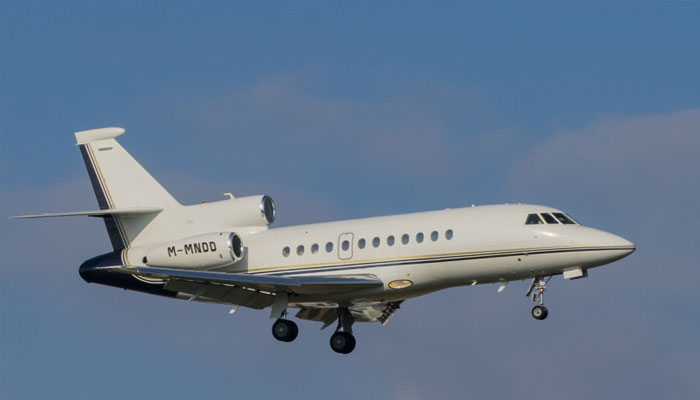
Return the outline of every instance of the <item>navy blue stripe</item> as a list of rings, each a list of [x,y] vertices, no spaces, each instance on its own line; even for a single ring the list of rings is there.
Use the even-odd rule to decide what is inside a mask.
[[[80,276],[87,282],[94,283],[158,295],[169,297],[176,297],[177,292],[165,289],[163,283],[157,284],[151,284],[140,281],[131,275],[111,272],[107,270],[99,269],[99,267],[122,265],[121,252],[112,252],[95,257],[86,261],[80,266],[79,271]]]
[[[105,194],[100,183],[95,169],[91,159],[87,148],[85,144],[79,145],[79,146],[90,180],[99,205],[100,209],[108,209],[110,208]]]
[[[338,270],[351,270],[394,266],[410,264],[417,264],[438,263],[454,261],[473,260],[481,259],[498,258],[539,254],[549,254],[586,251],[625,250],[627,247],[593,247],[591,248],[540,249],[513,251],[489,254],[442,256],[421,258],[407,259],[389,261],[346,264],[339,264],[327,266],[299,268],[270,272],[271,271],[253,272],[250,274],[264,274],[285,276],[321,272],[326,272]]]
[[[98,202],[100,209],[109,209],[110,207],[105,193],[99,180],[93,163],[86,145],[82,143],[79,147],[96,197]],[[113,216],[105,216],[103,218],[108,235],[112,246],[115,251],[123,250],[126,246],[126,245],[122,239],[119,229]]]

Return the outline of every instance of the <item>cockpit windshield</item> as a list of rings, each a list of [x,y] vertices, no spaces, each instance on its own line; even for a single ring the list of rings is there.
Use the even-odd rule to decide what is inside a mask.
[[[562,213],[553,213],[554,216],[560,223],[565,224],[576,224],[573,220],[566,215]]]
[[[563,213],[559,212],[553,213],[538,213],[529,214],[525,222],[526,225],[539,224],[544,224],[545,222],[548,224],[577,224],[579,223],[569,216]]]
[[[545,220],[547,223],[548,224],[555,224],[559,223],[557,221],[551,214],[547,213],[541,213],[541,215]]]
[[[537,214],[529,214],[527,218],[525,223],[526,225],[535,224],[543,224],[543,222]]]

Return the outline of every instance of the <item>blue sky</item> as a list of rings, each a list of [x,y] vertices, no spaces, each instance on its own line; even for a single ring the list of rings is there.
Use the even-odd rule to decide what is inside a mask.
[[[191,397],[228,395],[398,399],[453,398],[469,394],[482,398],[693,398],[700,390],[698,263],[693,250],[700,237],[694,210],[700,195],[700,4],[692,2],[530,2],[506,3],[352,2],[237,4],[229,2],[2,2],[0,10],[0,313],[0,398]],[[183,203],[218,200],[223,192],[272,195],[278,206],[278,225],[504,202],[533,202],[565,209],[584,223],[619,234],[637,243],[638,252],[575,283],[554,278],[546,299],[552,315],[544,324],[531,320],[525,283],[513,283],[500,295],[493,286],[452,289],[407,302],[386,327],[369,323],[357,327],[358,349],[346,358],[328,349],[328,333],[314,323],[300,322],[300,337],[290,345],[273,340],[267,313],[242,310],[230,317],[226,307],[180,302],[84,283],[76,273],[80,262],[110,249],[101,221],[85,218],[44,221],[7,220],[7,216],[25,213],[92,209],[97,206],[71,132],[105,126],[126,127],[121,143]]]

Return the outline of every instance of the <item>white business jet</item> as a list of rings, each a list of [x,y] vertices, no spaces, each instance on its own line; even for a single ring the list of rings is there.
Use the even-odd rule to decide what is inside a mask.
[[[297,325],[288,318],[288,309],[297,309],[296,318],[322,322],[324,328],[338,321],[329,343],[335,352],[346,354],[353,350],[356,342],[352,332],[354,322],[379,322],[385,325],[405,300],[450,287],[496,283],[500,292],[509,281],[530,279],[527,295],[535,302],[532,312],[534,319],[543,320],[549,315],[542,298],[548,282],[555,274],[571,280],[586,277],[589,269],[621,259],[636,250],[634,244],[618,236],[581,225],[564,212],[550,207],[534,205],[492,205],[285,227],[269,229],[276,216],[274,202],[267,196],[236,197],[226,192],[227,199],[207,204],[181,205],[114,139],[126,131],[121,128],[104,128],[75,133],[100,209],[93,211],[21,216],[35,218],[84,215],[103,218],[114,251],[86,260],[78,271],[85,281],[191,301],[230,304],[232,313],[240,306],[256,309],[271,308],[272,332],[277,341],[292,342],[298,335]]]

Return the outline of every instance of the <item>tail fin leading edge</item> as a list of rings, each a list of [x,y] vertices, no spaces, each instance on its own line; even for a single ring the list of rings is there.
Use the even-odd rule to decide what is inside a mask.
[[[115,139],[126,132],[123,128],[104,128],[77,132],[75,136],[88,172],[99,206],[101,210],[140,209],[162,209],[180,205]],[[135,213],[127,214],[111,213],[104,216],[106,227],[114,250],[120,250],[128,247],[130,243],[158,213]]]

